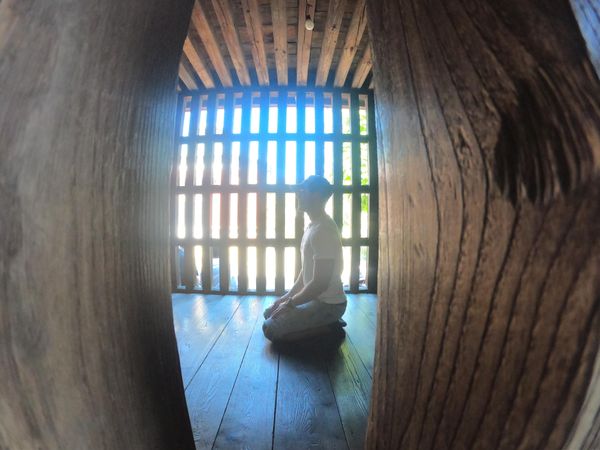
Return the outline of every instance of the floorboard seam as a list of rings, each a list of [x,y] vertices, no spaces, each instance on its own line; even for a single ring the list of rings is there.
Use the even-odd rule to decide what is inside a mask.
[[[231,315],[224,326],[219,334],[212,344],[210,348],[198,366],[193,375],[188,382],[184,389],[184,391],[188,389],[198,372],[220,338],[224,331],[227,327],[241,305],[241,304],[238,300],[238,304],[235,310]]]
[[[349,334],[347,332],[347,338],[350,343],[354,349],[355,352],[361,362],[367,373],[371,379],[372,381],[373,377],[371,372],[368,368],[361,355]]]
[[[237,373],[226,403],[224,411],[212,444],[211,449],[214,449],[215,444],[217,440],[226,412],[234,390],[245,358],[251,341],[254,334],[255,329],[261,315],[259,311],[256,318],[247,344],[243,355],[240,362]],[[260,302],[264,308],[264,299]]]
[[[337,397],[334,389],[333,382],[331,378],[330,366],[330,362],[328,363],[327,364],[327,372],[328,378],[330,382],[331,391],[335,402],[341,427],[343,431],[345,440],[347,445],[347,449],[349,450],[350,446],[346,429],[343,422],[341,415],[340,407],[339,406]]]
[[[277,413],[277,409],[278,395],[279,385],[280,363],[281,355],[278,351],[277,362],[277,373],[275,391],[274,413],[273,416],[272,439],[272,450],[276,449],[275,448],[274,446],[275,434],[276,421]]]

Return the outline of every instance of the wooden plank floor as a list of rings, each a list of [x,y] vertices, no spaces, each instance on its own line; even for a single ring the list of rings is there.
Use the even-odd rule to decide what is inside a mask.
[[[174,319],[187,402],[197,449],[340,449],[363,449],[371,391],[376,319],[376,296],[371,294],[348,295],[348,307],[343,319],[348,322],[345,339],[330,340],[320,345],[306,345],[289,348],[275,348],[262,334],[262,312],[276,297],[202,295],[196,294],[173,294]]]

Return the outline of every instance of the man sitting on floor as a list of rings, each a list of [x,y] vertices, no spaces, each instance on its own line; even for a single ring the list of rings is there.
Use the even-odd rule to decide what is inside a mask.
[[[332,186],[324,177],[312,175],[297,186],[298,210],[307,213],[311,221],[303,236],[301,244],[302,270],[290,291],[265,310],[263,329],[265,336],[272,341],[292,341],[320,335],[339,328],[346,324],[341,320],[346,308],[346,297],[343,291],[341,280],[342,264],[342,248],[339,230],[335,222],[325,213],[325,205],[332,193]]]

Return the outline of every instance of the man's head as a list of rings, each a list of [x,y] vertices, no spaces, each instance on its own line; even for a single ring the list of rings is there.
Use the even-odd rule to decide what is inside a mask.
[[[301,183],[297,185],[298,209],[304,212],[314,211],[316,209],[320,210],[324,208],[327,201],[333,192],[333,187],[324,177],[316,175],[311,175]]]

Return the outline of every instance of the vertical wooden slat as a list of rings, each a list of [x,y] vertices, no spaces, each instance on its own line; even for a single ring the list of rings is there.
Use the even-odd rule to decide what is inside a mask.
[[[300,183],[304,180],[305,172],[305,146],[306,142],[305,111],[305,91],[302,90],[296,93],[297,121],[297,134],[296,165],[296,183]],[[295,234],[298,238],[302,236],[304,229],[304,213],[300,213],[296,215],[295,226]],[[300,247],[299,242],[295,247],[296,258],[295,259],[295,272],[298,273],[301,269]]]
[[[259,140],[258,170],[257,221],[257,239],[260,244],[257,248],[257,292],[265,292],[266,288],[266,261],[265,257],[266,247],[265,243],[266,235],[266,196],[267,154],[267,146],[268,142],[267,138],[268,122],[269,92],[262,91],[260,98]]]
[[[202,279],[202,289],[205,291],[211,291],[213,287],[212,284],[212,243],[211,233],[212,197],[207,189],[204,195],[202,217],[204,242],[207,243],[203,246],[202,257],[203,260],[201,277]],[[212,184],[212,179],[211,175],[212,171],[214,136],[216,118],[217,100],[216,93],[212,92],[208,94],[207,105],[207,110],[206,133],[207,143],[205,147],[204,161],[203,184],[205,188]]]
[[[358,0],[348,29],[346,34],[344,46],[336,70],[334,81],[334,86],[339,87],[344,85],[349,71],[361,41],[366,25],[366,9],[365,0]]]
[[[299,0],[298,7],[298,22],[297,51],[296,74],[297,79],[296,84],[299,86],[306,86],[307,82],[310,57],[310,53],[313,30],[307,30],[305,26],[305,21],[309,16],[314,22],[315,16],[316,0]]]
[[[245,22],[248,29],[251,40],[251,51],[258,79],[259,85],[264,86],[269,86],[269,77],[266,52],[264,42],[262,20],[257,0],[240,0],[244,14]]]
[[[324,86],[327,82],[328,77],[343,17],[346,5],[346,0],[330,0],[324,35],[321,48],[321,52],[317,68],[316,83],[317,86]]]
[[[228,50],[240,84],[247,87],[251,84],[249,72],[246,63],[244,54],[241,47],[237,30],[235,25],[233,13],[231,7],[230,0],[212,0],[212,5],[218,22],[220,26],[222,35]]]
[[[187,243],[184,248],[184,259],[183,282],[187,290],[193,290],[196,282],[196,275],[195,258],[191,241],[193,229],[194,217],[194,210],[193,197],[191,190],[187,190],[185,196],[185,219],[186,233],[185,235]],[[188,136],[197,136],[197,131],[199,104],[200,99],[199,95],[193,95],[190,107],[190,121],[189,125]],[[191,188],[194,182],[193,178],[196,149],[195,144],[189,144],[186,162],[187,168],[185,184],[186,188]]]
[[[351,292],[358,292],[360,255],[360,231],[361,197],[360,192],[361,182],[361,178],[360,137],[359,98],[358,93],[352,92],[350,100],[351,125],[352,139],[352,211],[351,218],[352,222],[351,227],[352,244],[351,257],[350,288]]]
[[[239,247],[239,263],[238,274],[239,278],[238,283],[240,292],[246,292],[248,288],[247,261],[247,250],[248,246],[247,233],[247,219],[248,169],[248,158],[249,142],[247,139],[243,139],[240,144],[240,161],[239,165],[240,169],[239,180],[240,178],[240,192],[238,200],[238,223],[239,237],[242,243]],[[251,105],[252,99],[250,91],[244,91],[242,99],[242,125],[241,127],[242,135],[247,136],[250,131],[250,123]]]
[[[204,62],[199,56],[194,44],[187,36],[184,42],[183,50],[185,55],[196,72],[196,73],[202,82],[205,88],[209,89],[215,87],[214,81],[209,71]]]
[[[228,87],[233,86],[231,76],[220,51],[219,45],[216,39],[211,26],[208,21],[204,11],[198,0],[196,0],[192,12],[191,21],[204,45],[206,51],[223,86]]]
[[[284,86],[288,84],[288,76],[287,25],[287,15],[286,0],[271,0],[272,22],[273,26],[274,44],[275,59],[277,75],[277,80],[279,85]]]
[[[220,261],[219,265],[220,273],[220,292],[229,292],[230,288],[229,283],[229,235],[230,199],[229,194],[225,193],[225,189],[221,188],[220,201],[220,240],[219,251]],[[234,99],[234,92],[229,92],[225,94],[224,111],[224,135],[231,135],[233,127]],[[229,186],[230,182],[231,141],[227,140],[223,144],[222,166],[221,177],[221,187]]]
[[[284,273],[283,269],[284,265],[285,214],[285,195],[282,188],[285,188],[285,139],[284,135],[286,127],[287,101],[287,92],[280,91],[278,99],[278,122],[277,129],[278,133],[277,146],[277,181],[278,191],[276,195],[276,238],[278,244],[276,248],[276,283],[275,281],[276,292],[281,293],[284,289]]]
[[[343,150],[342,119],[342,100],[340,91],[335,91],[333,94],[333,131],[335,138],[333,142],[334,147],[333,152],[333,161],[334,183],[335,187],[333,196],[333,210],[334,220],[341,230],[343,223],[342,207],[343,203],[342,192],[341,188],[343,184],[343,160],[342,162]]]
[[[175,236],[177,228],[177,196],[176,189],[179,172],[178,168],[181,155],[181,144],[178,142],[181,134],[185,103],[185,96],[180,94],[177,99],[176,120],[176,144],[173,153],[171,176],[170,214],[170,231],[171,235],[170,246],[170,259],[171,289],[173,291],[179,287],[179,280],[183,268],[180,265],[178,251],[178,246],[174,241],[173,236]]]
[[[324,140],[323,136],[324,130],[324,106],[323,91],[319,89],[315,93],[315,131],[316,135],[315,148],[315,174],[323,176],[324,171]]]

